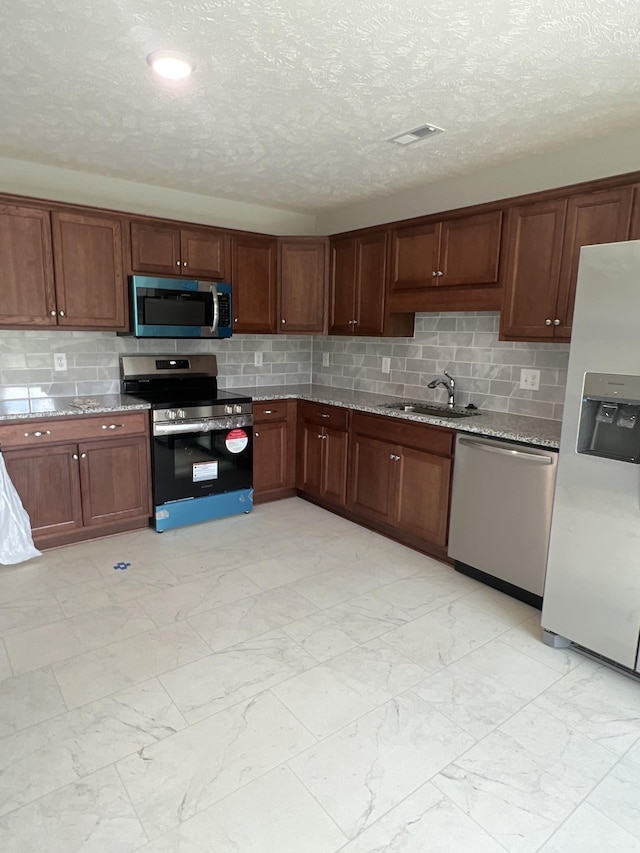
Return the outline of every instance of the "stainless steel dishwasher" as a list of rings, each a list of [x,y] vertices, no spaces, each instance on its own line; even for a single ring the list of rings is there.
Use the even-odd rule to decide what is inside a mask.
[[[458,433],[455,455],[448,552],[457,570],[476,578],[541,609],[544,584],[557,463],[557,451]]]

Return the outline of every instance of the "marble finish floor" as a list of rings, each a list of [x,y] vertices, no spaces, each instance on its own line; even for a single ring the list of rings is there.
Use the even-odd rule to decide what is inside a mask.
[[[539,613],[430,559],[302,501],[293,499],[256,508],[252,514],[162,534],[144,531],[58,549],[22,566],[0,568],[0,847],[3,853],[226,853],[589,853],[640,853],[640,684],[570,651],[550,650],[539,641]],[[121,560],[132,564],[124,571],[112,568]]]

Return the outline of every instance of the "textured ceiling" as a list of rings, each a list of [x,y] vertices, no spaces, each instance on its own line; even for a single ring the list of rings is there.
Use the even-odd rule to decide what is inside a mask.
[[[167,187],[298,210],[320,210],[391,193],[640,122],[640,76],[638,72],[639,0],[330,0],[86,0],[2,0],[2,50],[0,155]],[[163,48],[182,50],[197,60],[197,71],[187,83],[168,85],[153,76],[144,59],[150,51]],[[383,140],[427,121],[446,128],[447,132],[405,150]]]

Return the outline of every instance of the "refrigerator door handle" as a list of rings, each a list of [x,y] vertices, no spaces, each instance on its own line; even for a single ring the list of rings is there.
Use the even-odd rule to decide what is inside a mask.
[[[555,458],[536,453],[528,452],[525,450],[514,450],[487,444],[480,441],[467,439],[460,437],[459,444],[470,448],[492,453],[508,456],[515,459],[519,459],[539,464],[548,465],[553,464]]]

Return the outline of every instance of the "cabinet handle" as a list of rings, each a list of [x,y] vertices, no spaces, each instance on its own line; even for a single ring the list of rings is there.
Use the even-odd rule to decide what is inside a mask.
[[[85,453],[81,453],[80,456],[81,459],[85,459],[87,456],[87,454]]]
[[[269,409],[263,411],[263,414],[268,415],[274,413],[274,411]]]
[[[187,261],[183,261],[183,267],[187,267]]]
[[[437,271],[433,270],[435,271],[432,271],[432,277],[436,277],[438,275]]]
[[[286,323],[286,321],[283,317],[283,319],[281,319],[281,323],[284,324]]]
[[[113,423],[113,424],[106,425],[106,424],[101,425],[101,429],[103,430],[107,430],[108,429],[113,430],[124,427],[124,424],[117,424]]]
[[[26,437],[38,437],[38,438],[44,435],[50,435],[51,431],[49,430],[45,430],[47,431],[36,431],[33,433],[25,432],[24,435]]]
[[[234,323],[238,323],[238,319],[236,316],[234,319]]]
[[[256,438],[260,436],[260,433],[257,431],[254,432],[254,437],[256,437]]]
[[[439,271],[441,270],[437,271],[437,276],[441,277],[444,274],[443,271]]]
[[[59,316],[64,317],[65,315],[65,314],[64,310],[60,310],[59,312]]]
[[[553,323],[554,326],[558,326],[562,324],[561,323],[560,319],[555,319]]]
[[[180,260],[176,260],[176,266],[178,266],[178,268],[181,264]]]
[[[398,461],[400,458],[400,456],[395,454],[390,454],[389,458],[393,461]]]
[[[552,320],[550,319],[546,319],[545,321],[545,325],[547,326],[551,326],[552,324]]]
[[[330,418],[330,415],[325,413],[321,413],[318,415],[322,418]]]
[[[73,459],[77,461],[79,457],[77,456],[79,455],[74,453],[72,456]]]
[[[51,316],[54,317],[58,314],[57,313],[55,310],[51,310],[50,313]]]

